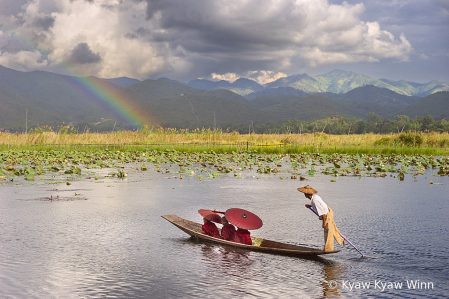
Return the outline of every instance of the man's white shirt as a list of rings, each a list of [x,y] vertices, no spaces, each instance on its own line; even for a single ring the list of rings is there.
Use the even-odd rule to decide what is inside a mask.
[[[315,194],[313,194],[311,200],[311,208],[319,215],[317,216],[321,216],[328,213],[329,211],[327,204],[323,201],[321,197]]]

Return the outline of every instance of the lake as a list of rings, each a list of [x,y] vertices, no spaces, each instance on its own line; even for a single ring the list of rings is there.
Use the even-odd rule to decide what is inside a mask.
[[[214,178],[196,173],[180,175],[173,171],[166,173],[154,171],[152,166],[145,172],[136,170],[137,165],[131,164],[125,166],[127,178],[104,177],[111,169],[96,170],[97,180],[84,176],[73,180],[67,185],[63,174],[46,175],[31,181],[20,179],[2,181],[0,200],[0,298],[274,298],[447,298],[449,294],[448,232],[449,192],[449,178],[434,176],[434,169],[416,178],[408,173],[403,181],[393,177],[362,177],[346,176],[332,177],[324,175],[306,176],[307,180],[291,179],[289,173],[263,174],[248,170],[227,173]],[[233,207],[246,209],[258,215],[265,222],[261,229],[250,232],[253,236],[321,249],[324,244],[321,223],[313,213],[303,206],[310,202],[296,188],[310,184],[334,211],[336,223],[341,232],[365,254],[377,259],[361,259],[359,253],[349,246],[334,245],[341,252],[313,259],[283,256],[240,250],[196,241],[160,216],[172,213],[189,220],[202,222],[198,209],[224,210]]]

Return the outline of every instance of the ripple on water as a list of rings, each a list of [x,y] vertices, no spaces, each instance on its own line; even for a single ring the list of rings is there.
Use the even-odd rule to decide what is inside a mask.
[[[447,284],[449,244],[445,235],[449,228],[445,213],[449,210],[447,198],[447,185],[432,186],[428,183],[400,182],[391,178],[336,178],[337,182],[330,184],[327,177],[309,177],[306,183],[293,180],[281,180],[275,175],[263,176],[261,180],[247,178],[237,179],[224,176],[214,180],[199,180],[186,177],[182,180],[161,180],[157,174],[129,172],[127,180],[102,184],[89,180],[72,182],[72,189],[54,191],[62,198],[74,198],[54,204],[39,199],[49,196],[48,186],[4,187],[0,200],[0,298],[71,298],[75,297],[106,298],[140,297],[145,298],[213,298],[246,297],[269,298],[347,298],[374,297],[378,298],[423,297],[444,298],[449,292]],[[379,259],[359,259],[360,254],[349,246],[335,246],[342,252],[316,259],[295,258],[234,249],[195,241],[159,216],[173,213],[193,221],[202,221],[196,210],[203,208],[222,209],[238,207],[253,211],[263,219],[264,227],[252,232],[255,236],[318,248],[323,247],[323,232],[318,219],[303,206],[309,202],[295,190],[302,184],[311,184],[334,210],[337,227],[365,254],[380,257]],[[434,283],[434,290],[348,290],[340,285],[344,280],[353,282],[396,281],[417,280]],[[330,288],[332,280],[340,283],[338,288]],[[65,192],[79,192],[83,194],[75,196]]]

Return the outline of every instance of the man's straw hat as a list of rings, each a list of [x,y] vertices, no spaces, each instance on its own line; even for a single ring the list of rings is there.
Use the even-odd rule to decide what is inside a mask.
[[[299,188],[297,190],[306,194],[315,194],[319,192],[317,191],[308,185],[307,186]]]

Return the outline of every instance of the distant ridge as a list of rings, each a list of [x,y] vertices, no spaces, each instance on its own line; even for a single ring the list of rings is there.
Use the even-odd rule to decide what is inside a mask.
[[[181,82],[176,80],[173,80],[163,77],[160,78],[156,79],[158,80],[162,80],[169,81],[175,83],[187,85]]]
[[[245,96],[248,100],[252,100],[258,97],[263,96],[278,96],[289,95],[299,97],[307,95],[307,93],[301,90],[296,89],[292,87],[274,87],[272,88],[266,89],[259,91],[251,93]]]
[[[446,120],[449,119],[449,91],[442,91],[440,92],[434,93],[425,97],[420,99],[414,103],[404,108],[398,112],[398,114],[407,115],[412,119],[418,117],[424,117],[430,114],[435,119],[439,120],[445,118]]]
[[[227,89],[232,91],[241,95],[246,95],[256,91],[264,90],[264,87],[258,83],[252,80],[244,78],[240,78],[232,83],[224,80],[216,81],[218,82],[202,79],[198,79],[190,81],[187,85],[195,88],[207,90],[220,89]]]
[[[250,101],[250,104],[255,107],[260,108],[264,108],[281,104],[292,101],[299,98],[299,97],[292,95],[280,95],[278,96],[259,96],[253,100]]]
[[[399,94],[389,89],[375,86],[371,85],[364,85],[366,86],[357,87],[347,92],[342,94],[338,94],[329,92],[321,93],[316,94],[322,96],[332,99],[356,99],[381,104],[389,104],[402,106],[406,106],[411,104],[419,100],[421,98],[414,96],[408,96],[401,94]]]
[[[298,119],[306,121],[317,119],[322,119],[336,115],[347,117],[352,116],[348,108],[348,107],[330,99],[315,95],[308,95],[306,96],[293,98],[289,101],[277,105],[267,106],[261,110],[271,115],[274,121],[282,122],[291,119]],[[292,96],[282,96],[287,98]]]
[[[114,84],[118,86],[123,88],[126,87],[136,84],[140,82],[141,81],[136,79],[125,77],[119,77],[121,78],[103,79],[104,80]]]
[[[231,87],[231,83],[227,81],[223,80],[216,82],[208,80],[202,79],[194,79],[196,80],[191,80],[187,85],[194,88],[202,89],[207,90],[211,90],[221,88],[226,88],[226,89]]]
[[[291,76],[280,78],[273,82],[268,83],[264,86],[267,90],[268,88],[285,87],[292,87],[297,89],[299,89],[293,86],[295,83],[300,81],[305,82],[311,82],[311,85],[315,85],[319,83],[312,77],[306,74],[297,74]],[[306,92],[308,92],[306,90],[302,90]]]
[[[259,91],[282,87],[290,87],[310,94],[330,92],[338,94],[345,93],[355,88],[367,85],[371,85],[382,88],[386,88],[399,94],[411,96],[423,97],[439,91],[449,91],[449,82],[439,81],[434,80],[427,83],[420,83],[404,81],[405,80],[396,81],[385,79],[373,79],[368,76],[349,71],[345,71],[336,69],[325,74],[313,77],[306,74],[297,74],[281,78],[266,84],[261,88],[254,85],[247,85],[243,88],[234,86],[233,83],[224,80],[217,82],[206,80],[191,80],[188,85],[196,88],[209,90],[218,88],[222,88],[231,90],[250,99],[256,98],[251,94]]]

